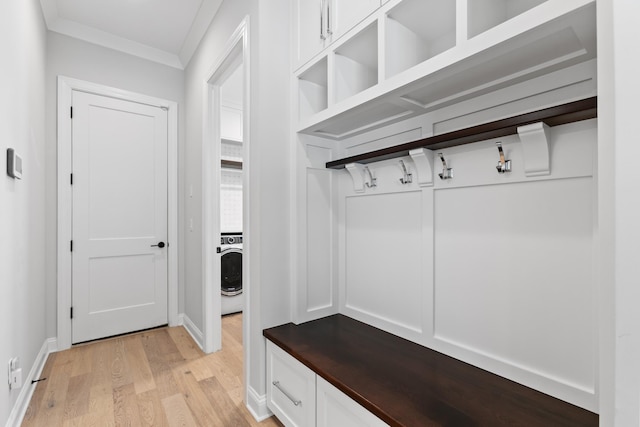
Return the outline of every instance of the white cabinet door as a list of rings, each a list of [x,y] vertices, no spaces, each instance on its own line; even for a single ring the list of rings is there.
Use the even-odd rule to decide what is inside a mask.
[[[380,7],[382,0],[295,0],[295,31],[296,37],[295,68],[299,68],[313,57]]]
[[[267,341],[267,406],[286,427],[300,427],[315,426],[316,404],[316,374],[297,360],[269,341]]]
[[[328,8],[327,12],[328,20],[328,27],[331,34],[331,40],[334,41],[352,28],[380,7],[382,0],[328,0]]]
[[[317,427],[378,427],[389,426],[387,424],[360,405],[318,375],[317,380]]]
[[[224,139],[238,142],[242,142],[243,138],[243,114],[242,110],[222,105],[220,112],[220,122],[221,138]]]
[[[167,112],[158,107],[77,91],[73,91],[72,143],[73,157],[73,260],[72,285],[73,303],[72,342],[76,343],[149,328],[167,323],[167,239]]]
[[[325,46],[324,33],[326,27],[325,16],[324,12],[327,0],[295,0],[295,31],[297,43],[295,47],[296,51],[294,55],[296,69],[301,66],[322,50]]]

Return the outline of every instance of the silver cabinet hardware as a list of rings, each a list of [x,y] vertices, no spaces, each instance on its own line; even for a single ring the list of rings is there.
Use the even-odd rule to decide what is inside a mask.
[[[325,1],[327,0],[320,0],[320,39],[322,40],[326,40],[326,37],[324,31],[324,9]]]
[[[496,145],[498,149],[500,159],[497,166],[496,165],[497,172],[503,174],[501,173],[511,172],[511,160],[505,160],[505,157],[501,142],[496,142]]]
[[[326,10],[327,14],[326,20],[327,22],[326,33],[326,37],[330,37],[333,33],[331,29],[331,1],[333,0],[327,0],[327,6]]]
[[[273,381],[272,384],[290,400],[295,406],[299,406],[302,403],[301,400],[297,400],[291,396],[288,392],[283,389],[279,381]]]
[[[408,184],[412,182],[412,174],[408,172],[408,171],[402,158],[399,162],[402,168],[403,172],[403,177],[399,179],[402,184]]]
[[[453,170],[447,166],[447,164],[444,158],[442,153],[437,153],[440,158],[443,165],[443,172],[438,174],[441,179],[444,180],[453,178]]]
[[[369,178],[369,181],[365,183],[368,188],[372,188],[377,186],[377,178],[373,177],[373,176],[368,166],[365,166],[364,169],[368,174]]]

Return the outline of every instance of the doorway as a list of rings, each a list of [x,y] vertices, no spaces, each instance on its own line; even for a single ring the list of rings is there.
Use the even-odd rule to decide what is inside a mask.
[[[72,143],[72,173],[71,188],[73,200],[72,217],[72,344],[138,331],[168,324],[167,303],[167,236],[167,111],[160,107],[73,90]]]
[[[73,111],[74,101],[85,99],[78,105],[82,108],[92,104],[111,119],[131,121],[131,125],[141,130],[150,125],[163,128],[166,137],[154,156],[160,156],[153,161],[165,165],[162,176],[153,178],[165,183],[162,197],[147,206],[148,210],[162,210],[162,215],[157,232],[151,233],[152,240],[142,242],[140,238],[136,244],[148,246],[132,259],[126,260],[128,264],[127,271],[140,273],[146,271],[149,278],[158,275],[157,267],[163,275],[161,290],[164,294],[155,309],[155,322],[168,323],[173,327],[178,324],[177,194],[177,103],[165,100],[92,83],[60,76],[58,82],[58,278],[57,350],[63,350],[71,347],[74,328],[72,324],[74,295],[73,280],[75,275],[73,266],[77,261],[73,256],[74,222],[79,220],[77,209],[78,194],[74,193],[74,168],[80,164],[78,158],[82,154],[75,151],[73,140],[80,135],[74,134]],[[139,297],[137,301],[124,301],[125,306],[151,306],[147,297],[157,291],[155,280],[152,285],[154,290],[148,289],[133,296]],[[85,272],[102,279],[100,269],[105,269],[105,264],[113,261],[114,256],[108,254],[93,265],[93,270]],[[104,306],[115,293],[108,291],[89,311],[106,312],[113,308]],[[106,236],[105,231],[93,229],[92,233],[106,238],[107,244],[123,242],[122,236]],[[102,183],[110,182],[109,167],[96,168],[91,164],[92,172],[103,171]],[[125,322],[122,327],[131,331],[148,326]],[[94,206],[97,213],[109,204],[107,197],[102,200],[104,207]],[[113,322],[98,318],[97,324],[108,326]],[[105,336],[123,332],[106,330],[99,333]],[[84,341],[86,336],[73,336],[73,342]],[[121,157],[116,156],[109,164],[113,167]],[[135,317],[143,320],[147,315],[138,313]],[[140,159],[147,157],[148,153],[138,153]],[[132,152],[128,160],[136,162]],[[156,169],[155,165],[148,164],[147,169]],[[81,187],[76,174],[76,188]],[[100,182],[93,176],[92,185]],[[126,174],[115,175],[125,180]],[[91,254],[85,253],[87,260],[91,258]],[[105,225],[115,217],[111,215]],[[142,116],[149,118],[137,121]],[[95,249],[93,242],[88,247]],[[104,271],[115,271],[110,267]],[[76,109],[75,114],[83,114]],[[144,257],[147,262],[139,262]],[[92,199],[95,192],[91,189]],[[129,225],[136,221],[125,222]],[[106,160],[100,154],[101,161]],[[114,301],[120,305],[123,301]],[[76,255],[79,249],[76,244]],[[132,169],[139,167],[134,164]]]
[[[242,182],[243,166],[243,131],[242,127],[243,119],[243,76],[244,72],[242,64],[238,64],[235,69],[220,86],[220,106],[221,158],[220,162],[221,173],[219,207],[220,211],[220,252],[219,256],[221,260],[221,315],[225,315],[242,312],[244,308],[245,295],[243,291],[242,271],[243,259],[243,240],[242,236],[243,224],[243,187]]]
[[[212,67],[205,84],[204,130],[202,151],[203,155],[203,256],[204,273],[203,278],[204,351],[208,353],[220,350],[222,346],[222,326],[221,259],[219,251],[223,234],[242,232],[242,275],[243,320],[242,324],[245,371],[250,357],[248,333],[250,293],[249,258],[250,232],[248,228],[249,202],[250,151],[249,82],[248,18],[244,19],[230,38],[223,53]],[[236,199],[229,208],[236,212],[228,212],[232,217],[223,218],[221,207],[222,185],[235,182],[235,189],[225,188],[227,200]],[[226,176],[223,182],[223,162]],[[241,188],[240,192],[232,191]],[[235,169],[235,174],[229,169]]]

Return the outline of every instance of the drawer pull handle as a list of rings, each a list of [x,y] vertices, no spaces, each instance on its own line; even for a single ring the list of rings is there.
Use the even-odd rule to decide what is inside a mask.
[[[294,399],[291,395],[282,388],[279,381],[273,381],[272,384],[286,396],[295,406],[299,406],[302,402],[299,400]]]

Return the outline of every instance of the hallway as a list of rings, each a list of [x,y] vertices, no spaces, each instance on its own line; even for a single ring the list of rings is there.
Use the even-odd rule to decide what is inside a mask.
[[[46,379],[38,384],[24,419],[23,426],[268,426],[280,426],[274,417],[257,424],[243,403],[242,326],[242,313],[223,316],[223,351],[207,355],[200,350],[183,327],[161,328],[113,338],[77,346],[65,351],[51,354],[40,377]]]

